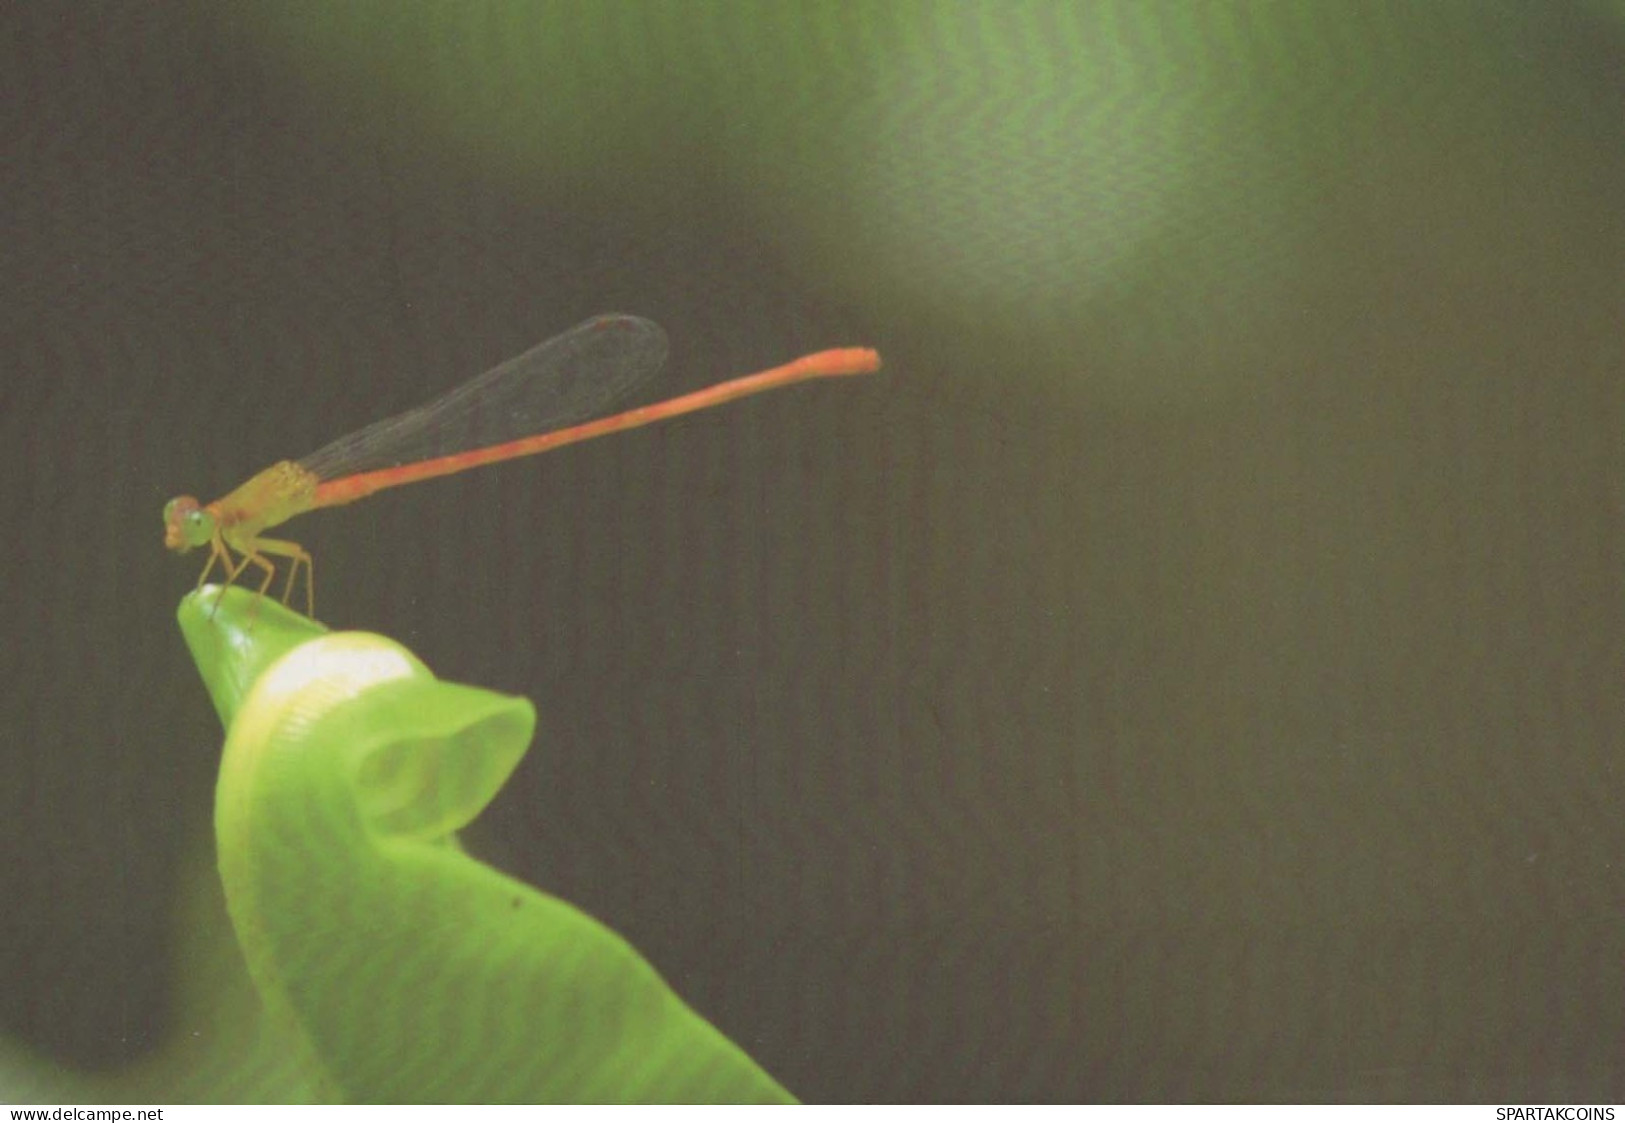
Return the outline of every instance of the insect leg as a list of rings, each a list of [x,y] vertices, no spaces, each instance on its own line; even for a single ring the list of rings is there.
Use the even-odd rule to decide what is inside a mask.
[[[290,569],[281,602],[287,604],[295,587],[300,567],[303,566],[306,574],[307,602],[307,615],[314,619],[313,567],[311,555],[299,545],[290,541],[267,539],[258,539],[255,544],[258,550],[290,559]]]

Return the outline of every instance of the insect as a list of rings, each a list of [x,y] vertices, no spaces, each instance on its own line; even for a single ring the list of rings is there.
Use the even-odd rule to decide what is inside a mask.
[[[184,494],[168,501],[163,512],[166,547],[178,554],[205,547],[211,553],[197,586],[219,565],[229,587],[251,565],[265,573],[257,593],[263,596],[277,575],[273,557],[289,560],[282,601],[287,604],[303,569],[307,615],[315,616],[312,556],[295,542],[263,536],[265,531],[308,511],[350,503],[385,489],[539,453],[595,437],[637,427],[810,379],[872,373],[880,369],[880,357],[873,349],[857,347],[820,351],[763,371],[663,401],[591,420],[651,377],[664,362],[668,345],[662,328],[637,316],[614,314],[595,317],[495,367],[428,404],[367,426],[298,461],[280,461],[208,505]]]

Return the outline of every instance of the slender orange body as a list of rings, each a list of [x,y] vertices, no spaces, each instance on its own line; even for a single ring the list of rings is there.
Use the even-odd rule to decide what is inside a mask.
[[[310,555],[296,543],[265,538],[262,532],[307,511],[350,503],[385,489],[526,456],[719,405],[729,401],[811,379],[872,373],[880,369],[879,353],[867,348],[840,348],[813,353],[786,364],[664,401],[543,433],[392,466],[325,478],[301,463],[283,460],[259,473],[222,498],[203,506],[187,495],[171,500],[165,509],[165,544],[176,553],[207,546],[211,557],[197,583],[201,586],[218,563],[225,571],[228,586],[251,564],[266,573],[259,590],[263,595],[276,573],[266,554],[288,558],[291,564],[282,602],[289,600],[302,564],[307,576],[307,613],[313,615],[313,569]],[[663,355],[664,337],[654,325],[626,317],[605,317],[583,325],[552,343],[590,339],[589,331],[635,330],[639,347],[657,338]],[[466,389],[486,390],[480,379]],[[444,401],[459,398],[461,390]]]
[[[531,455],[578,442],[723,404],[732,400],[814,378],[873,373],[881,367],[878,352],[867,348],[844,348],[818,352],[765,371],[732,380],[681,396],[574,426],[489,447],[317,483],[310,507],[319,508],[345,504],[391,487],[457,473],[475,467]],[[308,508],[301,508],[263,525],[268,527]]]

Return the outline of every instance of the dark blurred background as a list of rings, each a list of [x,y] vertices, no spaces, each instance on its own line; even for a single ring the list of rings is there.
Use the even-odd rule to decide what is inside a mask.
[[[1625,562],[1625,5],[1616,2],[1254,3],[375,3],[8,4],[0,18],[0,542],[1,1030],[12,1062],[69,1077],[143,1065],[194,1025],[188,895],[207,891],[218,724],[172,619],[202,562],[163,551],[159,509],[180,491],[212,499],[262,468],[434,394],[598,311],[658,319],[674,346],[661,393],[690,389],[828,345],[872,344],[887,357],[882,379],[798,389],[579,448],[399,491],[286,528],[315,554],[322,619],[400,637],[442,676],[530,696],[542,713],[537,745],[468,841],[487,860],[585,908],[631,939],[690,1002],[807,1100],[1625,1099],[1625,651],[1620,580]]]

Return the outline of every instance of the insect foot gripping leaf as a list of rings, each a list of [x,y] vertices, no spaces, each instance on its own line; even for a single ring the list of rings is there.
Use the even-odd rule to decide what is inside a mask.
[[[784,1089],[678,996],[628,943],[583,912],[465,855],[452,836],[494,797],[529,745],[535,718],[529,701],[436,680],[406,648],[375,634],[313,632],[298,643],[260,621],[242,635],[230,631],[243,598],[206,624],[201,603],[192,604],[193,625],[223,628],[224,639],[202,652],[239,668],[210,688],[230,722],[217,789],[215,819],[219,866],[233,926],[253,979],[272,1016],[296,1029],[339,1097],[367,1102],[753,1102],[790,1100]],[[292,646],[268,659],[251,653],[259,639]]]

